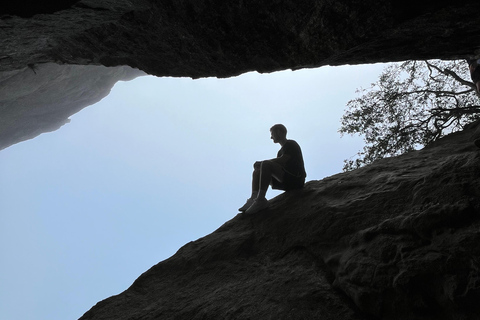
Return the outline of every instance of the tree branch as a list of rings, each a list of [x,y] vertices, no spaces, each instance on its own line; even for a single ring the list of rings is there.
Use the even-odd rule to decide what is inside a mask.
[[[462,78],[455,72],[447,68],[443,70],[427,61],[425,61],[430,70],[430,67],[445,75],[453,77],[454,79],[464,85],[470,87],[473,91],[476,88],[474,83],[470,81],[465,80]]]
[[[451,95],[454,96],[461,95],[474,91],[474,88],[463,91],[457,92],[452,91],[432,90],[427,89],[403,92],[401,94],[409,95],[412,94],[426,93],[439,94]]]

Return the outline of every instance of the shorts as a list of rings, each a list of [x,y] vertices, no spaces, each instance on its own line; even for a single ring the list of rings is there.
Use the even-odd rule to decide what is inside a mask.
[[[284,178],[284,182],[281,182],[276,179],[272,177],[272,180],[270,184],[272,188],[273,189],[274,189],[287,191],[304,188],[303,187],[305,183],[305,178],[303,177],[298,177],[285,172]]]

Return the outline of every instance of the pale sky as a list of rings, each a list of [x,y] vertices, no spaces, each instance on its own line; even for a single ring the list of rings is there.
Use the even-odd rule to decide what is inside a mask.
[[[276,123],[283,123],[288,129],[288,138],[296,140],[302,148],[308,180],[317,180],[341,172],[344,159],[355,155],[363,146],[360,138],[340,137],[338,130],[346,102],[356,96],[355,89],[368,86],[377,79],[384,65],[372,65],[333,67],[266,74],[250,73],[230,79],[203,79],[140,77],[128,82],[118,82],[109,96],[71,117],[71,122],[58,130],[12,146],[0,152],[0,319],[31,320],[54,320],[77,319],[99,301],[126,290],[141,273],[172,255],[184,244],[209,234],[236,215],[250,193],[252,166],[255,161],[275,157],[280,146],[270,140],[269,128]],[[266,198],[271,198],[280,193],[269,191]]]

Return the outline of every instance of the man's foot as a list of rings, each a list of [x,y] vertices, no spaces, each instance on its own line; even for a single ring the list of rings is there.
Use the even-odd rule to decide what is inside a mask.
[[[243,206],[238,209],[239,211],[244,212],[254,203],[255,199],[251,198],[248,198],[246,202]]]
[[[253,203],[245,212],[247,214],[253,214],[258,212],[268,207],[269,205],[269,203],[267,199],[259,199],[257,198]]]

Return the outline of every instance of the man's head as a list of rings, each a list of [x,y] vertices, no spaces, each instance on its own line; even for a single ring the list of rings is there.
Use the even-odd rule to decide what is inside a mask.
[[[271,136],[271,138],[275,144],[276,143],[286,140],[287,130],[285,126],[281,124],[276,124],[270,128]]]

